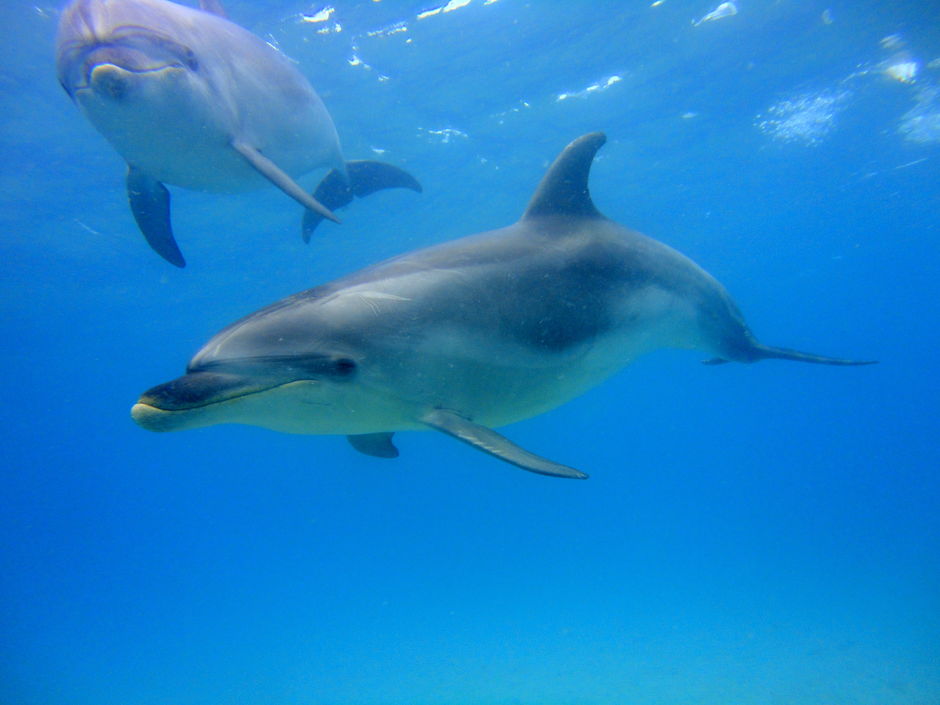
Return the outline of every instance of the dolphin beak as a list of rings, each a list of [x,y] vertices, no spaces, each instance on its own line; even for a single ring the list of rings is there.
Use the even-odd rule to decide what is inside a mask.
[[[96,95],[103,96],[115,101],[123,100],[143,76],[153,77],[158,75],[162,78],[166,79],[185,70],[178,66],[165,65],[150,69],[142,70],[135,70],[126,68],[113,63],[100,63],[89,67],[84,84],[78,85],[73,89],[75,93],[90,90]]]
[[[100,64],[91,68],[88,77],[87,87],[99,95],[107,96],[115,100],[120,100],[125,96],[129,88],[133,73],[113,64]]]
[[[145,429],[156,432],[163,432],[177,430],[181,428],[182,426],[179,412],[167,411],[150,405],[144,402],[139,402],[134,404],[131,410],[131,417],[138,425]]]
[[[240,375],[206,372],[193,372],[174,380],[157,386],[145,392],[131,409],[131,416],[138,425],[151,431],[172,431],[206,424],[209,413],[217,405],[266,390],[275,384],[259,384]]]

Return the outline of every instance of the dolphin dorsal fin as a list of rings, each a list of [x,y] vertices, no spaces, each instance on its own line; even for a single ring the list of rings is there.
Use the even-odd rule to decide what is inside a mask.
[[[224,9],[220,0],[200,0],[199,3],[200,9],[205,12],[216,15],[223,18],[227,18],[227,14]]]
[[[582,136],[570,143],[553,162],[539,184],[522,217],[523,220],[541,216],[570,216],[588,218],[596,218],[603,217],[596,208],[591,199],[588,187],[588,178],[595,154],[606,141],[606,135],[600,131]]]

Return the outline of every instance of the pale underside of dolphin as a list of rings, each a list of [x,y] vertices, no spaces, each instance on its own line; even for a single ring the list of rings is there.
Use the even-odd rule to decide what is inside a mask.
[[[185,376],[147,391],[131,411],[135,420],[148,430],[165,431],[232,422],[298,433],[347,435],[355,449],[380,457],[396,457],[393,431],[435,429],[527,470],[554,476],[582,478],[584,473],[526,451],[491,429],[548,411],[590,389],[644,353],[665,347],[701,350],[717,361],[751,362],[771,358],[837,365],[868,364],[766,346],[757,342],[725,289],[699,266],[670,247],[607,219],[596,210],[588,191],[589,166],[606,137],[594,132],[571,143],[548,170],[521,219],[511,226],[408,253],[282,300],[227,327],[208,342],[190,362]]]
[[[333,211],[352,200],[384,188],[401,187],[421,191],[414,177],[391,165],[373,161],[344,161],[332,119],[311,85],[285,56],[255,35],[225,19],[219,0],[201,0],[199,10],[164,0],[73,0],[61,15],[57,39],[57,72],[61,84],[93,125],[103,134],[128,163],[127,192],[134,218],[152,248],[171,263],[183,267],[185,262],[174,237],[170,219],[170,195],[164,183],[208,192],[235,193],[273,184],[306,208],[303,233],[305,241],[322,218],[338,221]],[[308,194],[294,179],[318,167],[332,169],[314,195]]]

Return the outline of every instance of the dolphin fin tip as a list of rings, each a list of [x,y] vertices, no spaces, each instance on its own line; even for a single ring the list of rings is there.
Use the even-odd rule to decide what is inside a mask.
[[[475,423],[455,412],[444,409],[434,409],[422,416],[421,422],[432,428],[448,435],[492,456],[525,470],[542,475],[572,479],[587,479],[588,475],[574,468],[557,463],[523,449],[492,429]]]
[[[778,359],[835,366],[861,366],[878,364],[878,360],[859,360],[829,357],[785,348],[781,348],[757,344],[755,347],[756,355],[752,360],[771,359]]]
[[[395,188],[405,188],[423,194],[423,187],[411,174],[396,166],[382,162],[370,160],[354,160],[345,163],[345,174],[337,169],[332,169],[320,183],[311,197],[331,214],[352,202],[354,198],[362,198],[380,190]],[[314,231],[323,219],[322,214],[309,208],[305,211],[302,226],[302,236],[305,243],[309,242]],[[327,218],[337,223],[342,222],[334,216]]]
[[[167,261],[177,267],[182,268],[186,266],[185,260],[175,240],[170,219],[170,194],[164,185],[149,175],[133,167],[128,167],[126,181],[128,198],[134,218],[146,240],[153,250]]]
[[[712,358],[700,361],[702,365],[712,366],[716,366],[726,364],[731,361],[723,358],[717,357],[716,358]]]
[[[386,459],[391,459],[399,457],[399,451],[392,441],[393,432],[377,432],[379,433],[357,434],[347,435],[347,440],[353,448],[361,453],[374,457]]]
[[[558,216],[588,218],[599,218],[603,217],[596,208],[591,198],[588,186],[590,172],[596,152],[606,143],[606,135],[602,132],[593,132],[579,137],[566,146],[549,167],[538,186],[522,216],[522,220],[543,216]]]
[[[199,6],[202,11],[212,14],[222,18],[227,18],[227,14],[220,0],[200,0]]]

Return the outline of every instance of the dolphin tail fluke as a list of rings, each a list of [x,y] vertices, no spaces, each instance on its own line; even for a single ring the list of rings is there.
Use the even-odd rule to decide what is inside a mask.
[[[318,186],[312,197],[332,212],[347,205],[356,197],[361,198],[380,190],[392,188],[406,188],[420,193],[423,189],[418,181],[408,173],[398,167],[382,162],[367,160],[346,161],[346,175],[336,169],[331,170]],[[303,241],[308,242],[316,228],[323,219],[322,215],[308,208],[304,215],[302,227]]]
[[[589,475],[570,467],[559,464],[525,450],[491,429],[475,423],[451,411],[440,409],[436,409],[423,416],[420,420],[430,427],[451,436],[499,459],[531,472],[551,476],[578,479],[586,479]]]
[[[822,356],[790,349],[767,346],[757,343],[754,349],[756,354],[755,359],[778,359],[837,366],[856,366],[876,364],[875,360],[855,360]]]
[[[185,260],[175,240],[172,230],[170,218],[170,195],[165,186],[151,176],[132,166],[129,166],[126,181],[128,197],[133,215],[146,240],[153,250],[173,265],[181,268],[186,266]]]

